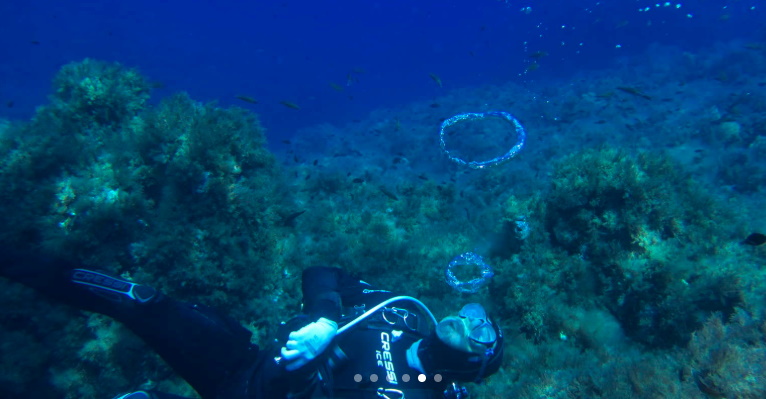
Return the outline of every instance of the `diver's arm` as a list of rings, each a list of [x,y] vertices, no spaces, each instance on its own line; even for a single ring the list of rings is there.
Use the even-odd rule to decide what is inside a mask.
[[[302,283],[303,295],[304,313],[308,315],[311,320],[316,320],[323,317],[337,322],[341,316],[342,305],[347,307],[365,305],[372,306],[397,294],[390,291],[377,288],[340,268],[324,267],[312,267],[304,270]]]
[[[336,322],[340,320],[341,314],[341,279],[347,275],[342,269],[327,267],[312,267],[304,270],[302,277],[303,305],[303,312],[308,315],[311,320],[318,320],[323,317]]]
[[[303,271],[302,286],[304,307],[303,309],[305,316],[300,316],[289,322],[287,327],[290,331],[280,351],[282,362],[287,371],[297,371],[320,356],[333,340],[338,330],[337,322],[341,316],[341,297],[339,291],[339,277],[341,270],[336,268],[322,267],[313,267]]]
[[[336,336],[338,329],[337,322],[341,319],[342,302],[348,302],[354,295],[360,295],[370,286],[341,269],[328,267],[312,267],[304,270],[302,277],[303,306],[303,312],[308,323],[302,323],[300,328],[288,327],[291,331],[281,350],[281,356],[284,361],[286,370],[293,371],[301,369],[322,354]]]

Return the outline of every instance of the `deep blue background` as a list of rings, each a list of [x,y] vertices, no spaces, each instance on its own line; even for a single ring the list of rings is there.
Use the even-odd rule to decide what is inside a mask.
[[[185,90],[198,100],[251,108],[261,116],[272,141],[292,135],[299,128],[324,122],[341,123],[360,118],[376,107],[435,97],[451,88],[516,80],[522,82],[567,76],[589,68],[607,67],[622,55],[641,54],[651,42],[677,45],[686,51],[694,51],[722,39],[764,40],[763,22],[766,18],[757,0],[691,2],[658,7],[647,1],[527,1],[465,0],[417,1],[413,0],[253,1],[100,1],[4,0],[0,6],[0,117],[29,118],[36,106],[46,103],[51,79],[61,65],[87,57],[119,62],[135,68],[165,87],[155,91],[155,98]],[[547,51],[537,71],[524,73],[535,51]],[[234,98],[244,94],[260,101],[254,106]],[[278,103],[284,100],[300,105],[301,110],[292,110]],[[445,85],[440,89],[428,75],[437,74]],[[332,88],[331,83],[344,86],[343,92]],[[651,7],[649,12],[638,12],[638,8]],[[347,87],[349,72],[354,79]],[[531,13],[520,10],[530,5]]]

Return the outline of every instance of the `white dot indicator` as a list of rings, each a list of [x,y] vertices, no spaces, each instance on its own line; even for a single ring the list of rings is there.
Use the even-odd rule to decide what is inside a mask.
[[[354,378],[354,381],[358,383],[362,381],[363,378],[361,374],[355,374],[353,378]]]
[[[371,382],[377,382],[378,378],[377,374],[371,374],[370,379]]]
[[[410,378],[409,374],[403,374],[402,377],[402,381],[406,383],[407,382],[409,382]]]
[[[422,374],[419,374],[418,377],[418,381],[421,382],[421,383],[426,381],[426,375]]]
[[[439,374],[435,374],[434,377],[434,381],[437,382],[437,383],[442,381],[442,376]]]

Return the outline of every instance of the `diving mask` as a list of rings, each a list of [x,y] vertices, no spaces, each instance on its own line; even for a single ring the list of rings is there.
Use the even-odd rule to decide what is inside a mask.
[[[471,303],[463,307],[460,311],[457,316],[449,316],[444,318],[437,326],[436,331],[437,335],[444,343],[453,348],[466,353],[481,353],[488,348],[493,346],[497,340],[497,333],[495,328],[481,305],[477,303]]]
[[[458,316],[463,319],[467,319],[472,327],[468,336],[472,341],[488,346],[494,344],[497,339],[497,334],[489,319],[485,310],[479,303],[470,303],[466,305],[459,311]]]

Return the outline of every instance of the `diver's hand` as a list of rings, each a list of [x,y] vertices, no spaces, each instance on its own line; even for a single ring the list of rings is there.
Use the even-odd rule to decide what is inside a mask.
[[[320,319],[305,326],[297,331],[291,332],[285,346],[281,348],[281,354],[283,359],[287,361],[286,369],[289,371],[294,371],[311,361],[323,352],[335,336],[338,329],[337,323],[331,320],[324,318]]]

